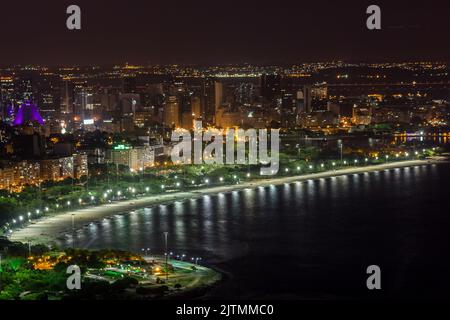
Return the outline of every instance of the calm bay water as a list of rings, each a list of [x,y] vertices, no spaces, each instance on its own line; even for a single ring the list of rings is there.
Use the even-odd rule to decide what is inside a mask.
[[[164,251],[164,231],[169,231],[169,251],[189,257],[202,257],[202,263],[220,268],[228,274],[227,279],[208,293],[209,298],[293,298],[450,298],[450,229],[449,190],[450,164],[440,164],[367,173],[218,194],[144,209],[110,218],[87,226],[77,232],[77,245],[88,248],[115,248],[140,252],[142,248],[150,248],[153,253],[160,254]],[[382,274],[382,291],[374,292],[366,289],[366,267],[373,264],[380,265]],[[63,245],[70,245],[70,238]]]

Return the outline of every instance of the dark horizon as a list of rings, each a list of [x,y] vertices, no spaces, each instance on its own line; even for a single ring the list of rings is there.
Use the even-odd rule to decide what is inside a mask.
[[[125,63],[145,65],[158,65],[179,64],[183,65],[268,64],[328,61],[406,61],[419,60],[450,61],[450,45],[445,36],[450,30],[447,20],[448,3],[438,0],[417,4],[402,0],[395,3],[348,0],[342,2],[324,1],[319,3],[308,1],[288,1],[284,0],[269,4],[254,0],[213,3],[203,0],[186,3],[133,0],[125,5],[101,0],[95,2],[83,0],[74,2],[50,0],[38,3],[26,1],[9,2],[3,5],[4,18],[0,21],[3,49],[0,53],[0,64],[5,65],[112,65]],[[82,30],[70,31],[66,29],[66,9],[71,3],[81,6]],[[382,29],[371,31],[366,28],[366,7],[372,3],[381,6]]]

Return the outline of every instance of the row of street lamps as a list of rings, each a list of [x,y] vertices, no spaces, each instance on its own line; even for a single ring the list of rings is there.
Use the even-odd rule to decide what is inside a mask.
[[[5,227],[10,234],[12,231],[9,227],[25,222],[26,221],[25,216],[21,215],[16,219],[12,219],[10,223],[6,223]],[[111,189],[109,189],[103,193],[103,199],[106,201],[114,191]],[[130,192],[134,195],[138,190],[134,187],[129,187],[128,190]],[[210,178],[206,177],[203,181],[204,184],[207,185],[211,183]],[[90,195],[89,198],[92,204],[97,199],[94,195]],[[117,197],[121,197],[124,193],[119,189],[116,193]],[[346,165],[352,163],[348,161],[341,159],[341,164]],[[235,173],[232,178],[235,181],[239,182],[239,178]],[[67,208],[71,207],[72,203],[69,199],[66,203]],[[181,182],[178,181],[174,184],[177,188],[181,187]],[[78,201],[79,205],[83,205],[83,199],[79,197]],[[403,154],[401,153],[396,153],[393,157],[398,158]],[[28,211],[28,221],[32,220],[31,219],[32,213]],[[403,152],[404,156],[409,157],[411,153],[407,152]],[[318,166],[310,165],[308,167],[309,170],[313,170],[313,168]],[[251,178],[251,173],[249,172],[244,175],[248,178]],[[191,180],[191,185],[198,185],[195,180]],[[146,193],[150,192],[150,187],[146,186],[145,189]],[[413,151],[415,156],[420,155],[418,150]],[[165,190],[167,185],[163,184],[161,186],[161,190]],[[41,212],[40,209],[36,209],[35,211],[38,216]],[[386,162],[390,159],[390,155],[385,155]],[[338,164],[335,161],[331,163],[333,168]],[[219,182],[224,182],[224,177],[219,177]],[[287,173],[290,172],[290,168],[286,168],[283,170]],[[353,163],[358,164],[359,160],[354,158]],[[319,168],[324,168],[326,164],[321,163]],[[45,206],[44,211],[49,213],[49,208]],[[60,209],[61,205],[57,203],[56,205],[56,209]],[[422,153],[426,153],[428,149],[421,149]],[[370,160],[366,157],[364,159],[365,164]],[[301,166],[296,166],[297,171],[301,170]],[[379,160],[379,156],[375,156],[374,159]],[[437,148],[432,148],[433,152]],[[179,177],[175,176],[175,180]]]

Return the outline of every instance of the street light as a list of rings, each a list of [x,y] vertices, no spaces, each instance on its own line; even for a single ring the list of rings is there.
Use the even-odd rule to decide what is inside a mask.
[[[75,248],[75,214],[70,215],[72,216],[72,246],[74,250]]]
[[[165,240],[165,256],[166,272],[166,282],[167,284],[168,276],[168,253],[167,255],[168,247],[168,232],[164,232]]]

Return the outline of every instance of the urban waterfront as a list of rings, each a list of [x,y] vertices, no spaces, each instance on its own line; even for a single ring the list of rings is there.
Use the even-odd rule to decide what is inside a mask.
[[[346,3],[303,1],[245,1],[221,3],[209,1],[130,1],[126,4],[80,0],[75,3],[5,2],[1,21],[4,50],[0,50],[0,303],[14,307],[17,301],[60,301],[63,313],[44,306],[45,314],[63,317],[70,310],[61,303],[90,301],[105,319],[107,311],[123,311],[126,318],[140,313],[135,307],[140,303],[147,317],[176,317],[286,319],[305,314],[302,305],[312,304],[315,318],[330,305],[349,306],[360,319],[387,303],[401,307],[404,319],[403,301],[450,300],[450,221],[447,196],[450,173],[450,44],[443,35],[450,33],[447,5],[440,1],[417,4],[405,1],[368,3],[350,0]],[[369,305],[362,313],[355,312],[355,304]],[[102,306],[104,300],[118,302],[112,306]],[[132,300],[133,307],[119,307]]]
[[[449,237],[450,218],[445,210],[448,190],[443,183],[450,173],[449,164],[436,164],[337,177],[275,186],[260,187],[171,203],[115,216],[98,223],[92,223],[76,233],[77,246],[91,249],[112,248],[141,252],[142,248],[150,249],[151,254],[164,254],[164,231],[169,231],[169,250],[174,256],[185,254],[187,261],[193,257],[202,257],[201,263],[218,268],[227,275],[226,279],[207,294],[208,298],[288,299],[385,298],[419,298],[448,297],[449,278],[446,274],[447,264],[450,260]],[[383,273],[383,291],[374,292],[366,289],[366,267],[372,264],[379,265]],[[71,236],[67,234],[67,241],[62,241],[62,245],[71,246]]]

